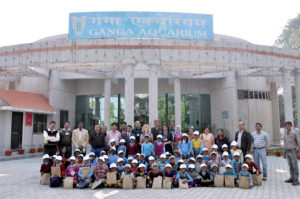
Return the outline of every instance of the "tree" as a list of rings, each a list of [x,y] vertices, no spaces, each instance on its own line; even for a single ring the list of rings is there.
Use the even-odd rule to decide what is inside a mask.
[[[279,47],[285,48],[296,49],[300,49],[300,14],[297,14],[299,15],[295,18],[294,19],[290,19],[286,26],[284,27],[283,31],[279,37],[275,42],[275,45]]]

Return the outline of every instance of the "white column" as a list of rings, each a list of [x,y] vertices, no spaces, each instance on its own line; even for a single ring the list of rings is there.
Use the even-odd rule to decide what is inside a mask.
[[[104,125],[108,127],[109,130],[110,128],[110,106],[111,90],[111,80],[110,78],[106,78],[104,84]]]
[[[296,97],[296,106],[297,114],[298,122],[297,124],[299,129],[300,127],[300,70],[298,70],[294,72],[295,85]]]
[[[292,77],[292,70],[290,69],[285,69],[284,68],[282,76],[283,75],[282,81],[283,85],[284,106],[285,120],[285,121],[289,121],[293,123],[294,123],[293,118],[293,114],[292,97],[291,83]]]
[[[181,125],[181,82],[179,78],[175,78],[174,83],[174,93],[175,109],[175,125]]]
[[[124,98],[125,104],[125,120],[129,125],[133,125],[134,121],[134,80],[133,67],[131,66],[127,66],[125,77],[125,100]]]
[[[152,66],[150,69],[149,74],[148,86],[149,96],[149,123],[150,127],[153,127],[154,125],[154,120],[158,119],[158,81],[157,72],[155,68],[152,68],[156,66]]]
[[[275,145],[280,145],[280,125],[279,110],[278,97],[277,90],[277,86],[275,82],[272,82],[270,86],[270,90],[271,90],[270,94],[272,110],[272,130],[273,132],[270,137],[271,137],[271,143]]]

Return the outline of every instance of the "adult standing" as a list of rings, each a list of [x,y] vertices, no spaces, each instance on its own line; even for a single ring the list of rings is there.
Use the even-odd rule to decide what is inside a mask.
[[[114,138],[116,146],[118,146],[121,138],[121,133],[116,129],[118,128],[117,123],[112,123],[111,127],[111,131],[108,132],[106,136],[106,142],[108,146],[112,143],[110,142],[112,138],[113,139]]]
[[[62,149],[65,148],[66,152],[65,156],[66,158],[70,158],[72,154],[72,130],[70,128],[70,122],[66,122],[65,121],[64,128],[59,131],[60,138],[60,142],[59,140],[58,145],[60,153],[62,153]]]
[[[78,128],[73,131],[72,136],[72,141],[74,150],[79,149],[83,155],[87,155],[86,154],[87,145],[89,141],[89,134],[87,130],[83,128],[83,122],[79,122],[78,127]]]
[[[106,138],[104,134],[100,131],[100,124],[99,126],[98,124],[94,126],[94,133],[91,134],[90,139],[90,143],[92,147],[91,152],[94,152],[96,157],[99,157],[101,152],[105,147],[105,138]]]
[[[215,142],[214,137],[212,133],[210,133],[209,127],[207,127],[204,129],[204,133],[201,134],[200,139],[202,140],[203,144],[203,148],[205,148],[209,149],[209,154],[212,150],[212,145],[216,143]]]
[[[174,138],[173,140],[173,135],[169,130],[169,126],[166,124],[164,124],[163,127],[163,135],[162,133],[163,140],[165,147],[165,152],[169,152],[169,153],[173,154],[173,145],[172,147],[173,142]]]
[[[189,138],[190,141],[194,139],[195,138],[194,135],[194,130],[192,126],[190,129],[189,127],[189,134],[188,132]]]
[[[153,140],[153,136],[151,132],[150,133],[150,128],[148,124],[145,124],[142,129],[142,136],[141,134],[139,143],[141,147],[144,142],[146,134],[149,138],[149,142],[153,143],[152,142]]]
[[[182,138],[183,134],[181,131],[181,127],[180,125],[176,125],[175,132],[173,133],[174,139],[174,150],[178,150],[178,145]]]
[[[253,142],[253,150],[254,160],[260,171],[261,169],[260,165],[260,161],[261,159],[263,170],[263,180],[267,180],[267,167],[266,148],[268,148],[270,145],[270,139],[268,134],[264,131],[262,131],[262,124],[260,123],[256,123],[256,131],[252,132],[251,134]]]
[[[284,182],[288,183],[292,183],[292,185],[299,185],[299,172],[298,168],[297,151],[297,147],[300,148],[300,138],[298,134],[292,129],[292,123],[289,121],[288,120],[285,124],[284,144],[284,152],[285,152],[284,156],[287,160],[290,172],[290,178]]]
[[[238,126],[239,130],[236,132],[235,136],[235,140],[237,143],[237,147],[242,150],[244,159],[246,154],[250,153],[251,147],[252,138],[250,133],[249,132],[245,130],[244,126],[244,122],[240,121],[239,120]]]
[[[154,126],[155,127],[151,128],[151,132],[153,136],[153,142],[157,140],[157,136],[160,135],[162,135],[162,130],[159,126],[159,120],[154,120]]]
[[[56,125],[55,121],[51,121],[48,129],[43,131],[44,143],[44,154],[49,154],[47,155],[52,156],[56,154],[57,146],[58,143],[60,139],[59,131],[55,130],[55,125]]]
[[[141,148],[139,144],[141,133],[142,135],[142,130],[140,121],[136,121],[135,124],[135,129],[132,131],[135,135],[136,140],[136,144],[138,144],[139,151],[141,151]]]
[[[125,134],[123,135],[122,136],[122,140],[123,138],[126,142],[126,146],[129,142],[130,144],[130,137],[133,136],[135,137],[135,133],[134,135],[132,131],[132,126],[131,125],[127,125],[127,130]]]
[[[127,131],[127,124],[124,120],[121,124],[121,127],[119,131],[121,134],[122,137]]]
[[[218,129],[217,131],[217,135],[215,139],[215,143],[218,147],[218,151],[219,153],[223,153],[222,145],[225,144],[229,147],[230,146],[229,139],[225,136],[223,131],[222,129]]]

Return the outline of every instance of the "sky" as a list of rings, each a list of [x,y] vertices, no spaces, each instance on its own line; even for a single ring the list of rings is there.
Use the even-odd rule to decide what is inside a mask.
[[[267,45],[273,45],[276,39],[281,33],[288,20],[296,17],[300,10],[300,0],[197,0],[132,0],[43,0],[0,0],[0,46],[6,46],[24,43],[30,43],[46,37],[68,32],[68,17],[70,12],[110,11],[149,11],[178,12],[208,14],[212,14],[214,23],[214,33],[228,35],[244,39],[254,44]]]

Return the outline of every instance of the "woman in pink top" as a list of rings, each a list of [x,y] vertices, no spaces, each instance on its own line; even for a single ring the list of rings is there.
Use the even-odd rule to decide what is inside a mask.
[[[117,132],[117,125],[116,123],[112,123],[111,127],[111,131],[108,132],[106,138],[106,143],[109,147],[110,143],[110,141],[113,137],[114,138],[116,146],[120,145],[119,144],[119,142],[121,138],[121,134],[118,130]]]
[[[178,150],[178,145],[182,138],[183,133],[181,131],[181,126],[179,125],[177,125],[175,129],[175,130],[174,134],[173,132],[175,140],[174,145],[174,149],[177,150]]]
[[[212,133],[210,133],[209,129],[207,126],[204,130],[204,133],[201,134],[200,139],[202,140],[203,144],[203,148],[208,148],[209,150],[209,154],[211,153],[212,149],[212,145],[215,144],[214,137]]]

